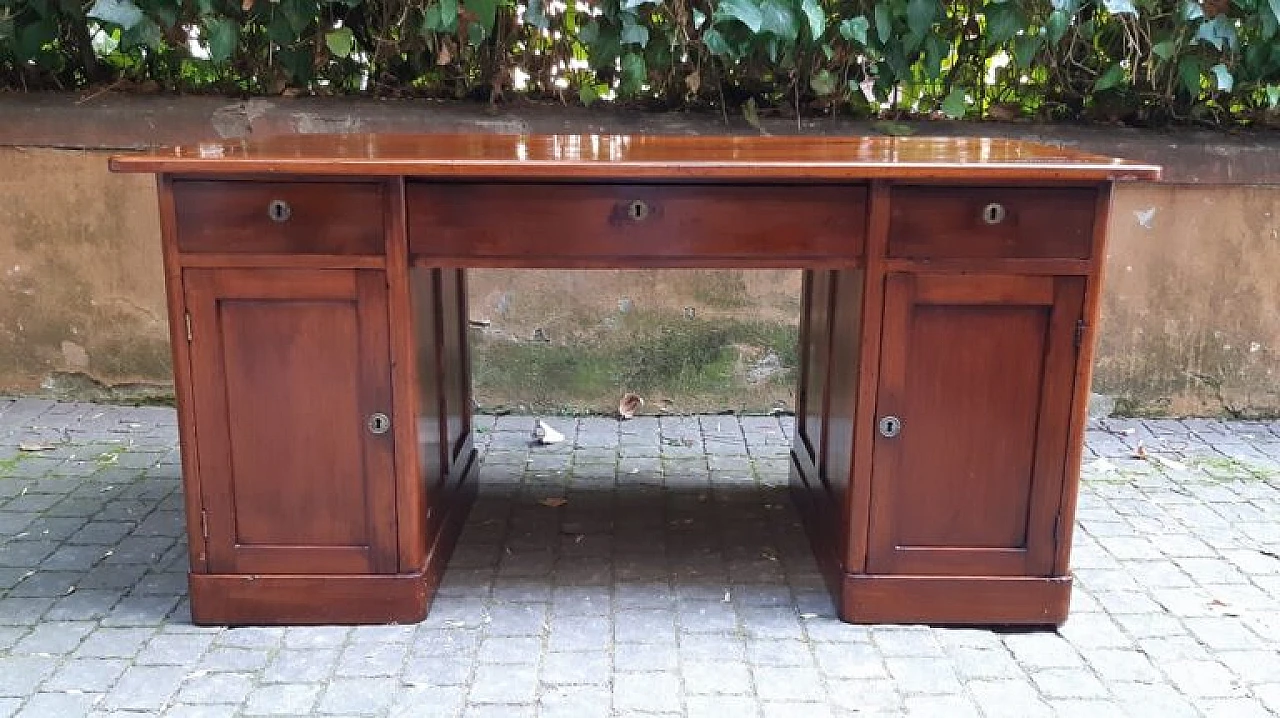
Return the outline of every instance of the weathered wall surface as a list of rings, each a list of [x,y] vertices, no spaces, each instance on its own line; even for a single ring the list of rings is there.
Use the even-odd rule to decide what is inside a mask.
[[[68,98],[36,96],[0,102],[0,392],[33,393],[57,391],[85,397],[167,391],[170,376],[154,187],[149,177],[109,175],[105,160],[114,149],[258,133],[322,131],[474,131],[719,133],[754,129],[724,126],[713,117],[604,114],[532,108],[496,113],[465,106],[317,100],[228,102],[214,98],[122,98],[97,107],[75,107]],[[1166,135],[1126,131],[946,124],[922,126],[921,133],[1018,135],[1166,165],[1166,184],[1121,184],[1116,194],[1094,390],[1116,398],[1118,411],[1152,414],[1280,415],[1280,354],[1280,136],[1227,137],[1201,133]],[[623,389],[639,389],[654,403],[669,401],[673,410],[764,409],[791,403],[788,344],[795,336],[799,289],[798,272],[651,271],[472,271],[471,316],[486,326],[472,330],[478,398],[484,406],[608,410]],[[853,134],[868,128],[824,120],[805,124],[803,132]],[[767,130],[795,133],[796,125],[779,122]]]
[[[170,364],[154,183],[148,176],[109,175],[105,170],[105,153],[97,152],[0,147],[0,300],[0,391],[25,393],[61,389],[79,396],[98,396],[107,386],[126,393],[169,392]]]
[[[1103,321],[1096,359],[1094,391],[1119,397],[1118,411],[1154,415],[1215,415],[1252,416],[1280,414],[1280,255],[1280,185],[1126,185],[1116,194],[1111,223],[1111,241],[1103,299]]]

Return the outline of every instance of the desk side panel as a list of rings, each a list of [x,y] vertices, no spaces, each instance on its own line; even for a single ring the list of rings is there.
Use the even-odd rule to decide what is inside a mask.
[[[178,247],[178,225],[172,177],[159,174],[157,181],[160,214],[161,242],[169,325],[182,466],[183,490],[191,573],[204,573],[208,571],[201,490],[196,443],[196,428],[187,326],[187,313],[182,273],[183,269]]]

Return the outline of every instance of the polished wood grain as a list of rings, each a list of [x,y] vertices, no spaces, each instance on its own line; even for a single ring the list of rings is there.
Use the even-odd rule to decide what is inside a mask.
[[[198,456],[199,448],[195,437],[196,419],[190,350],[186,328],[187,314],[181,255],[178,250],[176,210],[170,177],[161,175],[157,180],[161,243],[170,340],[182,467],[184,509],[191,573],[204,573],[208,570],[201,485]]]
[[[1054,626],[1061,624],[1067,619],[1072,581],[1070,577],[1038,578],[1032,577],[913,576],[847,575],[842,587],[838,610],[841,619],[856,623],[920,623],[950,625],[1003,625]]]
[[[297,135],[207,142],[113,157],[109,163],[112,171],[210,175],[254,173],[287,173],[297,175],[401,176],[566,181],[587,179],[628,181],[645,180],[799,180],[918,179],[975,182],[1010,180],[1061,181],[1105,181],[1119,179],[1158,179],[1160,167],[1015,140],[983,138],[712,136],[533,135],[499,134],[437,135],[348,135]]]
[[[416,623],[426,617],[429,597],[438,581],[424,571],[404,574],[382,575],[260,575],[192,573],[189,578],[193,622],[199,625],[305,625]],[[433,572],[443,572],[443,566],[430,566]]]
[[[926,258],[930,260],[961,258],[1087,258],[1091,249],[1097,189],[1092,188],[956,187],[917,187],[895,187],[891,204],[888,255],[894,258]],[[990,206],[999,207],[1004,216],[996,223],[988,223],[983,210]]]
[[[871,184],[868,223],[868,239],[861,327],[857,334],[840,336],[839,341],[856,345],[860,356],[856,389],[859,399],[855,407],[852,425],[852,463],[849,481],[849,500],[842,508],[841,530],[845,535],[842,563],[849,573],[860,573],[866,570],[869,519],[871,504],[871,470],[872,450],[875,432],[875,397],[879,380],[886,264],[885,259],[890,213],[891,188],[887,182],[878,181]]]
[[[1083,278],[985,275],[893,275],[887,281],[877,415],[900,417],[902,429],[896,437],[875,437],[868,572],[882,574],[1048,576],[1052,568],[1054,519],[1060,500],[1076,353],[1074,329],[1083,309]]]
[[[861,256],[865,211],[865,189],[859,185],[819,187],[627,185],[578,184],[566,185],[488,185],[412,182],[408,187],[410,255],[418,262],[467,266],[589,266],[595,260],[601,267],[642,262],[645,266],[733,262],[738,267],[753,261],[772,267],[804,266],[823,259],[850,264]]]
[[[1112,207],[1113,187],[1104,184],[1097,197],[1095,229],[1093,235],[1092,265],[1085,292],[1084,324],[1077,361],[1074,368],[1075,380],[1067,447],[1065,453],[1066,466],[1056,536],[1057,549],[1054,560],[1054,573],[1061,575],[1068,574],[1079,487],[1080,471],[1084,453],[1085,429],[1092,386],[1094,348],[1097,342],[1101,300],[1107,253],[1107,227]]]
[[[275,253],[293,255],[382,255],[384,251],[384,186],[379,182],[299,182],[182,180],[173,183],[177,214],[179,250],[190,253]],[[274,201],[287,208],[287,218],[273,219],[269,212]]]
[[[207,517],[209,571],[216,573],[387,573],[397,570],[396,530],[384,517],[395,515],[392,435],[370,435],[364,418],[391,409],[385,279],[382,272],[370,270],[187,270],[184,279],[192,329],[191,352],[194,412],[203,419],[196,434],[203,507]]]

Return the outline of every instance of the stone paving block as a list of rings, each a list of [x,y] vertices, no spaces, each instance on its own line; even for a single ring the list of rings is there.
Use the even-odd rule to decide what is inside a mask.
[[[314,684],[277,684],[257,687],[248,697],[243,710],[246,715],[302,715],[309,714],[316,702],[322,687]]]
[[[181,687],[176,697],[178,702],[190,704],[239,704],[245,700],[253,688],[253,680],[251,674],[233,673],[207,673],[190,675]]]
[[[544,655],[541,670],[541,681],[546,684],[555,685],[602,685],[607,684],[612,673],[612,661],[609,651],[580,651],[566,652],[552,651]]]
[[[681,664],[680,671],[685,692],[690,695],[701,694],[746,694],[752,692],[752,683],[750,667],[745,663],[731,660],[713,661],[686,661]]]
[[[142,711],[157,711],[166,705],[178,689],[188,672],[188,668],[161,666],[132,666],[125,671],[103,699],[102,706],[111,710]]]
[[[538,668],[533,665],[496,665],[482,664],[477,668],[468,698],[469,703],[496,703],[507,704],[530,703],[535,700],[538,684]]]
[[[63,662],[57,670],[43,685],[45,690],[54,691],[82,691],[92,693],[104,693],[113,686],[129,665],[128,661],[121,659],[73,659]]]
[[[88,714],[101,699],[103,695],[92,693],[71,693],[63,692],[53,693],[41,692],[31,697],[23,708],[16,715],[20,718],[46,718],[50,716],[64,716],[68,717]]]
[[[404,664],[409,648],[407,644],[391,643],[359,643],[347,646],[341,653],[334,672],[338,677],[362,677],[395,676],[400,672]]]
[[[972,681],[966,687],[987,716],[993,717],[1026,718],[1034,716],[1052,716],[1053,712],[1049,705],[1044,701],[1029,680],[1018,680]]]
[[[398,681],[388,678],[365,678],[357,679],[345,678],[332,680],[327,684],[318,705],[318,712],[324,714],[357,715],[377,715],[387,712],[397,696]]]

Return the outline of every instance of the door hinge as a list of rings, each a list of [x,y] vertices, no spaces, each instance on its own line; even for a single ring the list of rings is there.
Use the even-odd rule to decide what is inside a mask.
[[[202,537],[207,541],[209,537],[208,520],[207,510],[201,509],[201,525]]]
[[[1075,329],[1074,344],[1077,349],[1081,347],[1083,343],[1087,324],[1082,320],[1078,320]]]
[[[187,341],[190,342],[193,340],[193,336],[191,315],[187,311],[184,315],[185,328]]]

